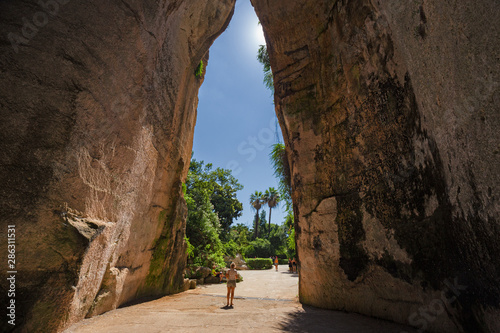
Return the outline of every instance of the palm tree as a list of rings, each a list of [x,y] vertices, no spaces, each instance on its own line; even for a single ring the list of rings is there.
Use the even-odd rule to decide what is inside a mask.
[[[263,202],[263,196],[262,192],[258,191],[255,191],[250,197],[250,203],[257,212],[256,216],[256,220],[254,234],[255,238],[258,238],[259,234],[258,230],[259,224],[259,214],[258,214]]]
[[[288,212],[293,212],[292,202],[291,197],[291,180],[290,167],[288,161],[285,145],[281,143],[273,144],[272,150],[270,154],[270,160],[273,166],[274,170],[274,174],[279,181],[279,187],[280,199],[285,202],[285,207]]]
[[[263,81],[266,87],[267,88],[274,92],[273,74],[271,68],[269,56],[266,45],[260,45],[258,52],[257,59],[263,66],[264,77]]]
[[[269,208],[269,222],[268,237],[270,236],[271,224],[271,216],[272,208],[276,207],[279,203],[280,199],[280,196],[278,192],[274,187],[271,187],[267,190],[266,190],[263,196],[263,203],[267,204]]]

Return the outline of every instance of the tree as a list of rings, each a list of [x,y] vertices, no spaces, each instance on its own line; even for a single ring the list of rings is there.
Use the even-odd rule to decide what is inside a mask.
[[[289,255],[295,252],[295,240],[294,219],[292,198],[291,175],[286,149],[284,144],[278,143],[274,145],[270,154],[270,159],[274,169],[274,174],[279,182],[279,191],[281,198],[285,203],[285,207],[287,214],[285,225],[289,228],[288,237],[288,249]]]
[[[221,235],[226,236],[233,219],[241,215],[242,205],[236,198],[236,191],[243,188],[231,174],[229,170],[218,168],[212,171],[212,164],[205,164],[192,159],[185,185],[185,198],[188,208],[188,215],[186,227],[186,236],[190,245],[190,254],[195,264],[211,267],[212,263],[223,264],[224,247],[221,241]]]
[[[273,166],[274,170],[274,174],[279,182],[279,186],[278,186],[280,197],[285,203],[285,207],[287,211],[292,211],[291,188],[291,174],[286,150],[285,145],[281,143],[277,143],[272,146],[272,150],[270,154],[270,161]]]
[[[241,216],[243,208],[242,203],[237,199],[236,192],[244,188],[232,174],[230,170],[219,168],[212,170],[212,164],[209,163],[205,165],[203,161],[199,162],[193,159],[190,165],[190,171],[191,175],[196,175],[201,181],[206,182],[204,186],[208,188],[209,192],[210,200],[217,215],[223,232],[222,235],[225,239],[233,220]],[[186,184],[189,190],[189,176]]]
[[[232,239],[241,245],[247,245],[251,237],[251,233],[248,227],[248,226],[245,225],[241,223],[236,224],[238,225],[232,227],[231,230]]]
[[[264,77],[263,81],[266,87],[272,91],[274,92],[273,74],[271,68],[269,56],[266,45],[260,45],[259,48],[258,52],[257,59],[263,66]]]
[[[276,207],[279,203],[280,199],[280,196],[278,192],[274,187],[270,187],[270,188],[266,190],[263,196],[263,202],[268,205],[269,209],[269,219],[268,223],[269,223],[268,233],[268,237],[270,236],[271,226],[271,216],[272,208]]]
[[[185,198],[188,209],[188,214],[186,226],[186,236],[190,245],[192,259],[196,265],[209,266],[214,263],[223,264],[222,249],[222,244],[219,237],[220,227],[219,219],[213,209],[213,206],[210,201],[210,186],[197,175],[190,172],[187,177]]]
[[[224,231],[223,235],[226,236],[233,221],[233,220],[242,215],[243,206],[236,196],[236,192],[244,188],[231,174],[229,170],[218,168],[210,174],[210,178],[213,183],[214,188],[211,197],[211,201],[214,207],[214,209],[217,213],[223,230]]]
[[[262,201],[263,193],[259,191],[255,191],[250,197],[250,203],[252,206],[256,211],[256,217],[254,233],[254,238],[258,238],[259,234],[259,211],[262,205]]]
[[[259,233],[265,235],[268,227],[267,225],[266,212],[263,208],[259,216]],[[261,238],[264,238],[266,236],[261,236]]]

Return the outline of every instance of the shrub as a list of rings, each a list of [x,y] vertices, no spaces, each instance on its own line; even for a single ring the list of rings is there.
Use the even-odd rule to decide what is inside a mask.
[[[273,265],[272,260],[269,258],[247,258],[246,260],[247,264],[250,269],[270,269]]]
[[[271,249],[271,245],[269,241],[270,240],[259,238],[258,238],[253,241],[249,243],[249,245],[245,247],[244,252],[247,257],[256,257],[260,258],[269,257],[275,254],[273,252]]]
[[[288,265],[288,259],[281,259],[279,258],[278,260],[280,265]]]
[[[202,74],[203,76],[204,67],[203,60],[200,60],[200,62],[195,70],[195,75],[197,78],[201,78]]]
[[[225,255],[233,257],[239,252],[239,248],[237,243],[233,240],[231,240],[223,244],[223,248]]]
[[[191,265],[187,267],[186,266],[185,277],[185,278],[194,279],[198,279],[202,277],[201,272],[202,271],[197,270],[198,266],[195,266]]]

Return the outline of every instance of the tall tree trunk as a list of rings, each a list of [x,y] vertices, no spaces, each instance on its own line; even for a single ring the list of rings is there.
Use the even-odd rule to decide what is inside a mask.
[[[260,220],[259,215],[259,209],[257,209],[256,217],[255,222],[255,227],[254,234],[255,238],[258,238],[259,234],[259,224]]]
[[[268,238],[270,237],[271,221],[271,217],[272,207],[269,207],[270,210],[269,215],[269,223],[268,221],[269,225],[268,234]]]

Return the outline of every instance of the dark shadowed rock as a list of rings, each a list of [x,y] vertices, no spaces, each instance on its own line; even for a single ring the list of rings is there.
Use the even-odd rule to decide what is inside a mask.
[[[500,271],[499,182],[499,83],[500,25],[500,9],[494,0],[444,2],[420,1],[296,1],[252,0],[265,32],[274,78],[276,110],[284,136],[291,170],[298,253],[301,267],[300,298],[303,303],[326,308],[347,310],[406,323],[435,332],[499,332]]]
[[[32,332],[55,331],[83,318],[112,309],[135,298],[173,293],[182,288],[185,263],[184,237],[186,210],[181,187],[189,166],[196,113],[198,89],[204,77],[194,73],[201,61],[207,62],[209,46],[226,27],[233,11],[235,0],[210,0],[199,2],[179,0],[147,1],[9,1],[0,2],[0,152],[0,213],[2,224],[1,237],[6,240],[6,224],[17,225],[17,327]],[[2,281],[2,300],[6,297]]]
[[[204,283],[207,284],[214,284],[219,283],[221,282],[219,277],[213,276],[211,275],[209,276],[204,279]]]

